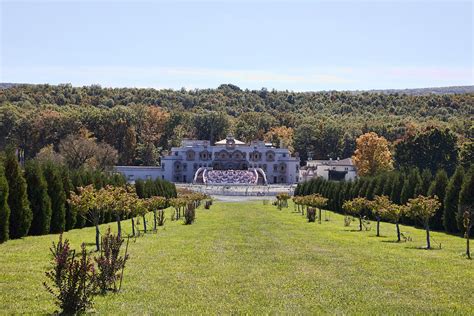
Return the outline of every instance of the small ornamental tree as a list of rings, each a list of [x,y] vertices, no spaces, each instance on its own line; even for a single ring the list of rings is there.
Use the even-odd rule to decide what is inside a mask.
[[[4,169],[2,164],[0,160],[0,243],[7,241],[9,238],[9,227],[10,209],[8,204],[8,200],[9,190],[8,183],[4,173]]]
[[[166,198],[159,196],[155,196],[148,199],[147,200],[149,210],[153,212],[154,218],[154,228],[155,232],[157,230],[157,226],[162,226],[164,223],[163,209],[166,207]],[[159,213],[159,219],[157,215],[157,213],[158,211]]]
[[[52,217],[51,201],[48,192],[48,187],[41,167],[39,163],[34,161],[30,161],[26,163],[25,176],[27,183],[27,190],[33,216],[32,222],[29,233],[32,235],[42,235],[50,233],[51,215]]]
[[[288,207],[288,199],[290,199],[290,196],[286,193],[280,193],[276,195],[278,209],[280,209],[284,207]]]
[[[388,207],[381,209],[381,217],[395,224],[396,226],[397,238],[397,242],[401,242],[401,234],[399,226],[400,221],[402,217],[407,211],[407,210],[406,206],[404,206],[392,203]]]
[[[441,205],[439,201],[437,196],[431,197],[426,197],[421,195],[416,198],[410,199],[407,204],[408,210],[408,214],[414,219],[419,219],[423,223],[426,233],[427,249],[431,249],[430,238],[430,220],[434,215]]]
[[[377,231],[376,236],[379,237],[380,235],[380,221],[383,215],[391,206],[390,200],[389,200],[387,196],[375,196],[374,202],[372,203],[371,204],[372,208],[372,212],[374,215],[376,219],[377,223]]]
[[[359,230],[362,231],[362,222],[365,217],[366,217],[369,211],[372,207],[371,202],[365,198],[364,198],[359,197],[352,200],[346,201],[343,204],[343,209],[350,214],[359,218]]]
[[[98,204],[97,200],[98,194],[96,189],[95,189],[92,184],[85,187],[81,187],[78,189],[79,193],[71,192],[71,196],[68,202],[73,207],[77,210],[78,214],[91,221],[95,227],[96,233],[95,237],[96,245],[96,250],[100,252],[100,233],[99,226],[102,213],[102,210]]]
[[[9,230],[9,234],[10,238],[20,238],[27,235],[31,224],[33,215],[29,203],[27,193],[27,185],[17,158],[13,150],[8,150],[6,156],[4,163],[5,174],[8,184],[9,189],[8,200],[8,204],[10,209]]]

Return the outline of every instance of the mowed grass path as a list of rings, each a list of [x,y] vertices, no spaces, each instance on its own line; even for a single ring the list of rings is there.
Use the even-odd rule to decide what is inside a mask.
[[[237,203],[216,203],[211,210],[198,209],[196,224],[187,226],[169,220],[172,211],[167,210],[167,223],[155,234],[149,234],[139,238],[129,246],[130,260],[125,271],[123,288],[120,293],[96,297],[95,310],[102,314],[143,314],[147,313],[184,314],[248,313],[253,314],[283,313],[394,314],[432,313],[451,314],[474,314],[474,262],[461,257],[466,243],[463,239],[441,233],[433,233],[434,240],[443,244],[443,249],[429,251],[416,248],[424,245],[424,231],[409,227],[402,227],[402,231],[409,232],[414,242],[395,243],[395,226],[385,223],[380,224],[383,237],[375,237],[375,231],[358,232],[356,222],[349,227],[343,227],[343,216],[332,214],[329,222],[307,223],[306,218],[294,212],[292,207],[279,211],[272,205],[263,206],[261,202]],[[57,234],[10,241],[0,246],[0,313],[50,313],[56,310],[51,298],[41,286],[50,261],[48,250],[52,241],[57,241]],[[93,249],[94,233],[93,227],[69,232],[65,234],[77,249],[83,240]],[[128,220],[124,226],[125,231],[131,231]],[[116,224],[108,224],[115,230]]]

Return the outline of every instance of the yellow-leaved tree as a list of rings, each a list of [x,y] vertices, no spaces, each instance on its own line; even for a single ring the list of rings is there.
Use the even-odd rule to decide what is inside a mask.
[[[393,168],[393,162],[391,153],[388,146],[388,142],[384,137],[380,136],[373,132],[369,132],[358,137],[356,141],[356,150],[353,159],[360,176],[372,176],[380,172],[392,170]]]

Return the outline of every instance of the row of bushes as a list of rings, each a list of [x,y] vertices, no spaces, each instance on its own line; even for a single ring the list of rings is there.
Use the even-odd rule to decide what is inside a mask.
[[[328,199],[327,209],[340,213],[344,213],[343,205],[344,201],[351,200],[360,196],[372,201],[375,196],[386,196],[395,204],[404,205],[411,199],[420,195],[429,196],[437,196],[441,204],[434,215],[430,220],[430,226],[436,230],[443,230],[449,233],[458,233],[464,231],[463,218],[463,210],[460,205],[473,207],[474,199],[473,179],[474,175],[474,165],[466,171],[461,165],[449,179],[445,171],[441,170],[433,177],[428,169],[420,173],[416,168],[404,171],[395,171],[384,173],[374,177],[363,177],[353,181],[344,182],[328,181],[321,178],[316,178],[298,185],[295,191],[295,196],[303,196],[317,193]],[[409,217],[402,217],[402,223],[414,226],[415,222]]]

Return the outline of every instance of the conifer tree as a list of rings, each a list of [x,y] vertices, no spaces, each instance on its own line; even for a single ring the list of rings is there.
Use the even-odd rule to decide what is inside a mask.
[[[406,204],[410,198],[411,198],[415,197],[416,193],[416,189],[420,182],[421,182],[421,178],[419,172],[417,168],[414,168],[410,170],[410,171],[404,182],[400,197],[400,204]]]
[[[446,191],[444,202],[444,210],[442,218],[445,231],[451,233],[455,233],[459,231],[458,226],[457,220],[456,216],[458,212],[458,207],[459,195],[463,181],[464,175],[464,169],[460,166],[458,166],[454,174],[449,181]],[[460,224],[462,225],[462,221]]]
[[[474,206],[474,165],[471,166],[465,176],[463,182],[460,193],[459,192],[458,216],[462,222],[464,216],[464,212],[467,210],[471,211]],[[461,223],[462,227],[461,231],[464,233],[465,229],[463,223]],[[467,235],[472,236],[473,232],[474,231],[470,230],[472,231]]]
[[[70,199],[71,191],[75,190],[74,189],[69,170],[67,167],[62,167],[60,172],[64,191],[67,200]],[[76,210],[69,205],[69,203],[65,203],[66,218],[65,229],[67,231],[73,229],[76,225],[77,218],[77,214]]]
[[[6,156],[4,165],[6,178],[7,178],[9,188],[8,201],[10,210],[9,233],[10,238],[20,238],[27,235],[32,221],[32,214],[29,203],[27,193],[27,185],[23,175],[23,172],[18,162],[15,152],[12,150],[8,150]]]
[[[66,215],[65,207],[66,201],[66,197],[63,186],[62,180],[60,174],[59,169],[49,162],[44,165],[44,173],[48,186],[48,194],[51,200],[52,209],[52,213],[50,229],[50,233],[59,233],[65,231]]]
[[[42,235],[50,233],[51,215],[52,215],[51,202],[48,192],[47,182],[46,181],[40,164],[35,161],[30,161],[26,163],[25,172],[25,176],[27,184],[27,192],[33,217],[29,233],[31,235]]]
[[[8,203],[9,188],[7,180],[5,176],[3,164],[0,161],[0,243],[7,241],[9,238],[9,227],[10,209]]]
[[[426,196],[428,194],[429,188],[432,182],[433,178],[430,170],[425,168],[421,174],[421,181],[418,185],[415,191],[416,191],[416,195],[424,195]]]
[[[392,189],[390,193],[390,199],[393,203],[397,204],[401,204],[400,201],[401,194],[404,184],[404,178],[402,174],[398,172],[397,172],[394,177],[392,187]]]
[[[442,216],[444,212],[444,200],[445,196],[446,188],[448,184],[448,178],[447,173],[443,170],[438,170],[435,177],[434,181],[432,182],[428,191],[428,196],[437,196],[440,202],[440,207],[436,211],[435,215],[431,219],[431,226],[435,229],[439,230],[443,229],[443,225]]]

